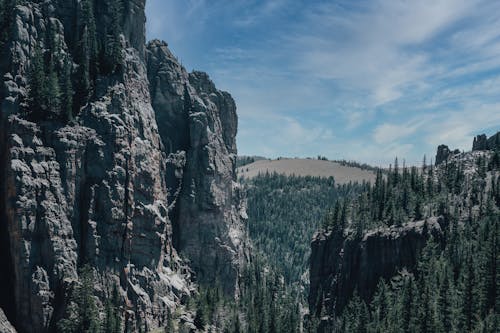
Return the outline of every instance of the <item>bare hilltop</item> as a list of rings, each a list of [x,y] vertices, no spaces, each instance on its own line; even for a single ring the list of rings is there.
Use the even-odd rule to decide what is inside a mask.
[[[376,175],[374,171],[364,169],[357,167],[342,164],[342,163],[325,160],[315,159],[284,158],[274,160],[264,159],[242,166],[237,169],[237,173],[239,177],[252,178],[262,173],[276,173],[280,174],[302,176],[333,177],[338,184],[345,184],[351,182],[357,182],[368,181],[373,183]]]

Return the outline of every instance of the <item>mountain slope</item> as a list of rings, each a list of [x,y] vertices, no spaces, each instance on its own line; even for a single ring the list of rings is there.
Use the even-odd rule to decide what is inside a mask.
[[[349,203],[347,216],[344,220],[335,214],[328,215],[324,226],[313,238],[311,259],[309,304],[312,318],[311,329],[320,332],[336,330],[347,332],[370,330],[394,332],[433,331],[452,332],[475,331],[494,332],[499,320],[499,287],[500,227],[500,153],[498,145],[478,147],[475,139],[475,151],[462,153],[440,148],[441,159],[437,166],[426,166],[423,171],[414,168],[392,169],[385,179],[378,175],[375,184]]]

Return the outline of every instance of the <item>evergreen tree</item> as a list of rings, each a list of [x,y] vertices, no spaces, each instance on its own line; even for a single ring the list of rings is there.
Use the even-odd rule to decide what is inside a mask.
[[[33,58],[32,56],[30,68],[28,75],[28,82],[29,86],[28,93],[28,107],[29,111],[34,118],[42,118],[43,114],[44,104],[43,106],[44,98],[45,70],[44,60],[42,51],[38,43],[35,48]]]
[[[70,295],[69,304],[66,310],[65,318],[59,321],[57,326],[60,333],[98,333],[102,331],[99,322],[99,315],[94,296],[94,288],[93,271],[91,267],[87,265],[80,270],[80,278],[79,283],[75,286]]]
[[[64,66],[61,78],[60,77],[61,83],[60,85],[62,90],[61,95],[61,110],[63,117],[68,121],[72,121],[74,117],[73,116],[73,96],[74,92],[71,78],[72,68],[72,63],[70,59],[66,59]]]
[[[205,313],[205,308],[204,304],[201,303],[203,302],[198,302],[196,310],[196,312],[194,320],[194,325],[199,329],[204,329],[206,324]]]
[[[46,111],[48,118],[53,119],[61,119],[61,91],[58,74],[54,68],[53,62],[51,61],[43,90],[43,94],[45,99]]]
[[[122,0],[108,0],[107,6],[109,15],[111,19],[110,29],[106,33],[106,40],[103,48],[104,50],[103,64],[104,66],[103,71],[106,73],[114,73],[119,67],[123,65],[123,51],[120,38],[122,31],[122,25],[124,6]]]
[[[121,302],[117,286],[113,286],[112,291],[105,303],[105,326],[104,333],[121,333],[121,318],[120,313],[119,306]]]
[[[99,66],[97,41],[96,24],[94,13],[93,0],[82,0],[81,5],[82,24],[78,47],[75,53],[78,66],[76,85],[76,98],[80,103],[73,106],[73,111],[78,111],[78,108],[83,104],[87,103],[89,97],[92,93],[93,86],[93,82],[98,73],[98,66]]]
[[[15,8],[18,3],[18,0],[1,0],[0,3],[0,50],[2,49],[9,38],[10,31],[13,21]]]

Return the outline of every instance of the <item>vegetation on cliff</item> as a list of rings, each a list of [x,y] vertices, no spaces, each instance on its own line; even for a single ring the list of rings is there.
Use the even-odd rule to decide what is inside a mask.
[[[423,165],[421,169],[404,167],[400,170],[396,161],[386,178],[379,172],[376,182],[353,200],[336,204],[334,211],[325,216],[322,233],[342,235],[343,239],[360,240],[371,230],[404,225],[412,221],[426,220],[434,216],[439,216],[443,239],[438,241],[431,236],[422,253],[414,253],[420,259],[413,270],[404,269],[390,279],[381,279],[372,297],[364,298],[355,290],[346,309],[336,308],[333,301],[326,305],[324,296],[309,302],[319,320],[323,320],[319,325],[319,331],[338,330],[342,332],[461,332],[465,331],[494,332],[499,320],[499,264],[500,182],[498,151],[476,151],[467,153],[458,153],[436,166]],[[323,296],[330,291],[322,290]]]

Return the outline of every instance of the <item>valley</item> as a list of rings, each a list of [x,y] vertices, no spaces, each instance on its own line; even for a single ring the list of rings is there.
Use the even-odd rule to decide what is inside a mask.
[[[424,157],[420,166],[395,161],[385,168],[319,156],[317,158],[266,158],[264,151],[289,150],[283,143],[315,154],[310,147],[320,139],[337,148],[336,156],[346,155],[346,149],[359,149],[360,159],[382,158],[397,151],[413,156],[423,142],[414,134],[421,130],[423,121],[410,121],[401,127],[385,123],[387,115],[397,118],[394,109],[376,113],[367,111],[364,120],[377,122],[376,128],[357,128],[360,116],[335,111],[334,123],[312,119],[312,112],[303,111],[307,121],[297,122],[289,115],[238,107],[252,91],[235,89],[235,96],[216,87],[227,86],[226,73],[213,65],[222,58],[225,65],[253,56],[236,48],[217,51],[221,58],[207,57],[206,66],[225,84],[198,70],[189,71],[167,42],[147,36],[146,0],[0,0],[0,333],[496,333],[500,324],[500,133],[492,111],[490,123],[477,125],[477,118],[452,118],[453,130],[485,128],[467,144],[467,150],[448,147],[446,141],[435,147],[436,154],[429,165]],[[269,136],[262,154],[247,156],[237,149],[261,118],[282,130],[283,139]],[[204,33],[205,16],[191,17],[197,8],[207,8],[204,1],[171,21],[187,16],[194,35]],[[350,131],[369,133],[374,138],[356,136],[356,144],[346,146],[333,141]],[[299,92],[279,89],[273,98],[265,101],[285,103]],[[438,139],[450,139],[450,146],[469,138],[440,131]],[[253,21],[231,22],[231,29],[251,28]],[[377,97],[400,96],[393,86]],[[364,109],[357,103],[363,94],[356,92],[356,103],[345,103],[354,110]],[[325,127],[339,123],[345,131],[334,132]],[[386,107],[390,100],[371,101],[378,108]],[[188,43],[188,38],[172,38],[174,45]],[[317,91],[307,86],[307,101]],[[268,81],[261,72],[255,85]],[[437,136],[422,134],[429,143]],[[260,15],[272,15],[272,5]],[[168,2],[172,11],[180,2]],[[217,24],[227,23],[223,14]],[[211,4],[220,11],[220,3]]]

